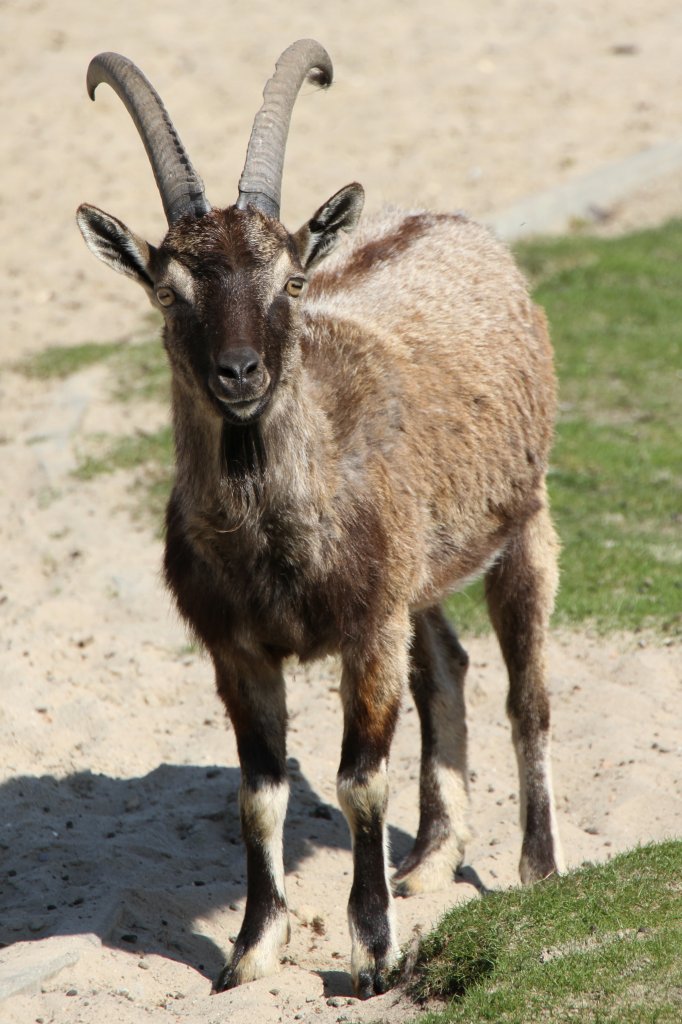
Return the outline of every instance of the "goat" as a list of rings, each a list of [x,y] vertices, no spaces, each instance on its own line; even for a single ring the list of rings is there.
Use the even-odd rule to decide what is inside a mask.
[[[101,81],[109,84],[127,106],[147,150],[169,225],[160,246],[149,245],[118,220],[90,205],[79,206],[77,220],[89,249],[109,266],[138,282],[164,317],[163,340],[171,366],[176,475],[166,517],[165,577],[181,614],[213,658],[217,687],[235,731],[241,768],[240,809],[248,872],[246,913],[229,959],[214,986],[218,992],[274,971],[289,931],[281,839],[288,797],[283,661],[340,653],[344,729],[336,788],[352,839],[353,877],[348,906],[353,987],[362,998],[385,990],[396,949],[392,893],[386,866],[387,761],[403,691],[409,684],[421,723],[420,818],[414,846],[392,879],[393,890],[404,896],[447,884],[462,860],[469,835],[466,725],[463,690],[468,658],[440,605],[445,595],[484,573],[487,604],[509,673],[508,709],[520,775],[522,829],[521,880],[529,883],[561,869],[549,763],[549,710],[542,650],[557,583],[557,541],[549,515],[545,478],[555,410],[555,382],[546,321],[506,248],[463,214],[390,211],[360,221],[365,192],[357,182],[339,190],[293,235],[279,221],[282,166],[291,110],[304,79],[330,85],[333,67],[324,48],[302,39],[282,53],[255,120],[235,206],[213,210],[157,93],[135,65],[117,54],[101,54],[90,63],[87,80],[90,98]]]

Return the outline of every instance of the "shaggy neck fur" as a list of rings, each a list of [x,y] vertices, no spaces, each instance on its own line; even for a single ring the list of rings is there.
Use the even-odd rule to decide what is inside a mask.
[[[173,416],[177,469],[177,493],[181,495],[185,515],[210,519],[217,532],[237,530],[242,526],[257,528],[266,514],[285,518],[290,528],[318,523],[328,504],[329,430],[326,418],[318,408],[303,376],[297,376],[284,387],[280,386],[270,406],[256,423],[244,426],[234,425],[221,418],[208,403],[187,394],[182,384],[174,381],[173,394]]]

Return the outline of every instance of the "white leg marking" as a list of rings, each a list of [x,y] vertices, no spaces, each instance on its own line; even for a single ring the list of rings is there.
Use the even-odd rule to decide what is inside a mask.
[[[351,779],[337,779],[337,790],[339,801],[350,828],[353,849],[355,849],[357,831],[361,824],[378,817],[382,824],[382,843],[384,870],[384,884],[388,899],[387,912],[389,939],[389,949],[387,955],[387,967],[394,962],[398,954],[394,903],[387,873],[388,855],[388,843],[385,817],[388,801],[388,787],[387,764],[384,758],[379,768],[364,784],[357,784]],[[368,949],[358,930],[352,911],[349,906],[348,918],[351,941],[351,973],[354,986],[357,990],[360,974],[367,972],[373,974],[376,966],[373,953]]]
[[[256,944],[246,950],[236,966],[235,971],[239,983],[253,980],[271,973],[278,968],[281,947],[289,939],[289,923],[286,902],[283,862],[283,829],[288,799],[289,787],[287,783],[276,785],[265,785],[256,790],[251,789],[242,784],[240,791],[240,802],[243,831],[250,843],[256,843],[262,847],[266,867],[273,881],[277,893],[284,904],[267,923]]]
[[[450,824],[450,831],[446,838],[431,850],[405,875],[396,882],[396,892],[403,896],[436,891],[452,883],[453,874],[462,862],[466,845],[472,836],[468,820],[469,801],[468,794],[460,772],[439,763],[434,769],[436,786]]]
[[[289,941],[289,922],[286,910],[272,920],[266,927],[258,943],[246,951],[236,967],[235,972],[236,983],[241,984],[267,976],[276,972],[279,968],[281,948]]]
[[[536,756],[529,757],[521,738],[518,723],[512,718],[512,738],[518,766],[519,786],[519,812],[521,829],[525,835],[527,820],[527,806],[528,800],[527,781],[531,783],[536,792],[546,792],[549,806],[549,822],[555,862],[559,872],[565,871],[565,865],[556,815],[551,764],[551,743],[549,733],[540,740],[532,753]],[[532,880],[528,875],[528,870],[522,859],[520,866],[521,881],[525,882]]]

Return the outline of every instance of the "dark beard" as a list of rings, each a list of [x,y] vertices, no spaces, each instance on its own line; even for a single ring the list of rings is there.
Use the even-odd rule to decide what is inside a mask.
[[[221,461],[221,474],[224,478],[245,483],[250,480],[257,489],[264,475],[266,464],[266,454],[258,423],[242,426],[238,426],[224,421],[222,428],[220,457]]]

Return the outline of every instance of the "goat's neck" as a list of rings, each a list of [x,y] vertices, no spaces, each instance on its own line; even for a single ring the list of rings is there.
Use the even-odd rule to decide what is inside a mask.
[[[305,380],[297,380],[277,395],[273,405],[255,426],[247,428],[228,425],[203,403],[187,396],[179,383],[173,387],[173,418],[176,452],[176,488],[187,511],[209,515],[227,530],[248,520],[258,519],[264,511],[284,507],[291,512],[297,505],[306,517],[325,506],[329,493],[329,463],[326,420],[307,391]]]

